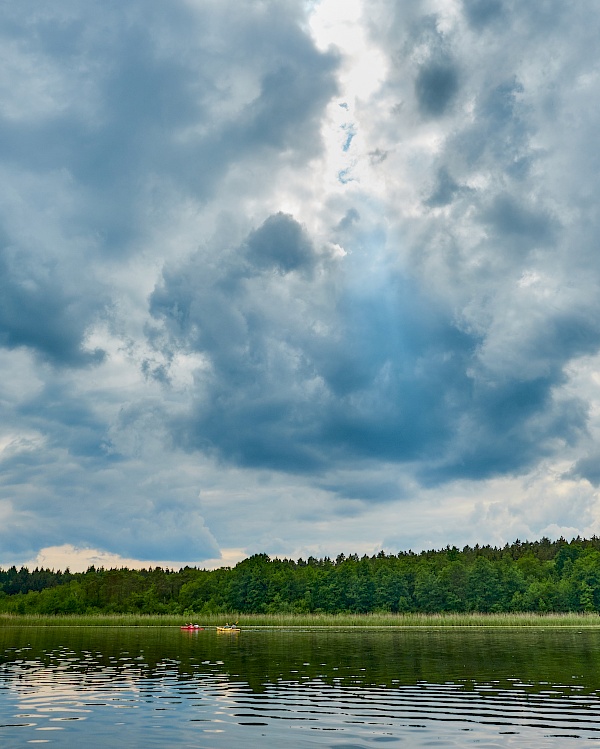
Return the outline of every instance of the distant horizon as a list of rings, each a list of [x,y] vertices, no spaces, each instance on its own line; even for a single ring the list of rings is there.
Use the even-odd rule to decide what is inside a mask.
[[[307,560],[312,557],[321,560],[328,558],[334,561],[341,555],[346,558],[353,556],[373,558],[382,552],[389,556],[443,552],[448,549],[457,549],[461,552],[466,549],[489,548],[500,550],[520,544],[524,545],[537,544],[545,540],[555,544],[561,541],[569,544],[594,540],[599,536],[584,537],[578,536],[567,538],[561,536],[554,538],[543,536],[539,538],[516,539],[500,544],[478,543],[458,545],[448,544],[433,548],[412,548],[392,550],[387,551],[383,549],[361,554],[355,551],[349,550],[328,554],[297,556],[256,551],[251,554],[240,554],[238,549],[234,555],[230,555],[228,560],[208,560],[208,565],[205,561],[180,563],[176,562],[144,560],[118,560],[114,557],[103,557],[93,550],[85,549],[72,551],[75,559],[78,552],[91,562],[76,561],[75,565],[57,566],[36,560],[23,564],[0,564],[0,569],[24,568],[30,571],[37,568],[63,572],[80,573],[85,572],[90,568],[144,570],[160,568],[167,570],[177,571],[187,568],[212,570],[235,567],[239,563],[253,556],[264,554],[273,560],[291,559],[292,561]],[[56,554],[65,554],[59,548]],[[41,554],[40,560],[46,558]]]

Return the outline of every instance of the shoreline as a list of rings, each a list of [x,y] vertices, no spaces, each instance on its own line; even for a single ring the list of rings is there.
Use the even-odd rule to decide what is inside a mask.
[[[65,627],[179,627],[186,621],[192,621],[209,630],[228,621],[237,621],[241,629],[262,629],[304,631],[349,630],[460,629],[505,628],[528,629],[532,628],[589,629],[600,629],[600,615],[596,613],[476,613],[404,614],[369,613],[365,614],[206,614],[188,612],[183,616],[168,614],[51,614],[53,615],[0,613],[0,627],[29,627],[42,626]]]

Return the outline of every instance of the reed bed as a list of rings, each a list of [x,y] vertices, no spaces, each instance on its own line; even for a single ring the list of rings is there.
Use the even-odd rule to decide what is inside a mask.
[[[107,627],[174,627],[192,621],[208,628],[228,622],[238,622],[240,627],[257,628],[313,630],[335,628],[340,629],[363,628],[477,628],[487,627],[502,628],[545,627],[600,628],[600,615],[593,613],[551,613],[547,614],[527,613],[450,613],[428,614],[413,613],[327,614],[322,613],[308,614],[240,614],[236,613],[214,614],[192,614],[188,612],[183,616],[168,614],[155,615],[131,614],[48,615],[38,614],[0,614],[0,626]]]
[[[240,626],[260,627],[313,629],[326,628],[401,628],[496,627],[600,627],[600,616],[595,613],[553,613],[547,614],[525,613],[445,613],[433,614],[411,613],[395,614],[387,613],[361,614],[260,614],[242,615],[238,616]]]

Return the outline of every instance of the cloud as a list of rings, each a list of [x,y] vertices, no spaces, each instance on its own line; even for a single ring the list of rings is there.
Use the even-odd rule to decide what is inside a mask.
[[[273,246],[271,229],[284,218],[274,213],[233,252],[215,248],[221,262],[217,269],[201,253],[181,268],[169,268],[152,296],[151,312],[166,332],[166,347],[181,346],[206,356],[206,367],[198,373],[194,411],[172,421],[178,444],[210,452],[240,465],[304,473],[323,472],[358,461],[383,460],[404,463],[427,485],[462,477],[478,479],[528,470],[560,445],[573,445],[584,436],[589,413],[583,399],[562,392],[567,362],[598,350],[598,329],[556,279],[570,231],[555,196],[539,188],[539,175],[553,166],[552,157],[534,145],[542,127],[538,114],[538,83],[526,69],[495,65],[500,47],[488,51],[459,43],[474,32],[458,18],[452,27],[444,18],[412,12],[406,17],[398,14],[390,27],[402,29],[396,45],[383,33],[383,46],[414,73],[417,113],[435,119],[448,115],[451,122],[436,124],[438,144],[426,163],[421,156],[419,189],[430,174],[436,185],[413,224],[411,244],[398,246],[397,237],[408,234],[409,219],[397,217],[397,231],[377,240],[366,233],[360,210],[350,205],[335,230],[344,230],[347,254],[335,260],[319,254],[314,276],[299,277],[289,258],[283,266],[276,253],[285,246],[286,258],[295,257],[297,241],[290,236]],[[391,161],[370,165],[389,174],[408,165],[391,142],[403,126],[407,139],[422,126],[407,113],[402,122],[381,114]],[[409,91],[393,67],[380,96]],[[481,7],[467,6],[471,26],[490,24],[499,8],[484,19]],[[467,117],[457,107],[467,93],[473,104]],[[413,264],[407,272],[393,258],[405,254]],[[263,275],[248,276],[247,256]],[[383,209],[393,216],[393,188]],[[318,247],[318,238],[306,235],[306,246]],[[535,47],[540,41],[534,34],[527,42]]]
[[[0,131],[0,216],[1,512],[4,558],[34,559],[39,549],[65,545],[126,558],[197,561],[219,558],[219,547],[242,550],[251,535],[255,550],[344,548],[346,538],[374,550],[381,539],[441,540],[453,506],[463,508],[452,542],[469,522],[521,532],[575,527],[558,506],[576,496],[587,530],[593,527],[598,398],[594,366],[600,345],[597,113],[597,12],[592,2],[525,4],[509,0],[393,3],[388,0],[365,0],[342,18],[334,8],[292,0],[240,3],[157,2],[35,4],[25,0],[4,9]],[[469,514],[460,501],[492,487],[509,486],[518,495],[508,509]],[[533,494],[539,507],[545,491],[554,498],[537,519],[523,509]],[[408,528],[404,535],[390,527],[401,518]],[[327,15],[311,25],[309,14]]]
[[[584,456],[577,461],[566,475],[569,479],[584,479],[597,488],[600,484],[600,463],[598,454],[595,453]]]
[[[250,262],[260,269],[274,268],[281,273],[285,274],[295,270],[311,270],[315,263],[315,254],[310,240],[299,224],[290,216],[279,213],[268,218],[263,225],[249,235],[246,242],[245,250]]]
[[[436,176],[436,184],[432,194],[425,200],[425,205],[435,208],[449,205],[461,191],[465,189],[456,183],[445,166],[440,167]]]
[[[477,30],[481,30],[501,17],[503,8],[502,0],[463,0],[463,6],[465,14],[471,26]]]
[[[337,54],[318,51],[306,30],[301,2],[204,5],[177,1],[168,8],[153,0],[121,7],[71,2],[34,9],[28,2],[8,10],[2,36],[9,74],[0,80],[0,91],[6,105],[0,118],[2,177],[6,187],[0,210],[3,234],[0,250],[0,346],[7,352],[6,413],[0,433],[4,507],[3,544],[7,555],[32,556],[36,548],[65,544],[144,559],[179,559],[190,562],[219,557],[219,548],[197,507],[203,469],[176,451],[163,427],[174,402],[181,406],[191,368],[174,346],[167,362],[157,360],[140,334],[146,321],[145,296],[163,259],[162,232],[176,252],[190,253],[171,234],[190,204],[195,212],[215,200],[214,214],[228,210],[218,194],[223,188],[233,201],[268,192],[255,181],[321,154],[320,115],[336,88]],[[316,254],[304,231],[281,213],[265,224],[259,237],[248,236],[246,274],[312,272]],[[241,287],[245,279],[231,277],[228,282]]]
[[[69,543],[82,548],[92,548],[141,560],[173,560],[194,563],[219,556],[218,545],[205,523],[198,506],[197,498],[202,472],[194,469],[195,480],[191,481],[185,460],[179,460],[177,468],[157,452],[150,458],[156,447],[144,445],[144,453],[129,457],[116,453],[108,441],[98,444],[99,425],[81,424],[82,416],[75,413],[61,419],[71,422],[70,428],[59,429],[53,422],[47,412],[35,418],[21,416],[20,422],[30,424],[30,438],[16,437],[2,447],[0,454],[2,496],[3,500],[1,539],[3,552],[0,561],[17,557],[22,560],[32,557],[39,548]],[[68,408],[70,402],[66,397],[61,404]]]
[[[43,358],[57,365],[70,366],[84,366],[94,364],[102,360],[104,353],[101,349],[89,350],[85,345],[86,331],[102,311],[104,301],[101,295],[91,300],[82,298],[72,290],[66,290],[54,268],[33,267],[32,259],[23,253],[12,252],[6,246],[0,253],[0,345],[11,349],[25,347],[36,352]]]
[[[455,66],[449,61],[443,62],[433,61],[421,67],[415,79],[415,91],[420,112],[425,116],[434,117],[439,117],[446,111],[452,102],[458,90],[459,84],[459,76]]]
[[[486,338],[463,332],[450,311],[389,266],[379,278],[360,277],[361,285],[346,283],[342,292],[334,290],[337,278],[358,276],[361,259],[351,253],[335,261],[323,254],[313,276],[297,273],[302,264],[295,260],[282,265],[278,257],[297,258],[299,244],[315,262],[312,246],[292,217],[278,215],[269,218],[238,248],[217,251],[221,262],[212,266],[201,253],[181,267],[168,269],[151,298],[151,310],[163,332],[155,338],[169,350],[180,347],[205,357],[206,365],[196,373],[195,409],[172,419],[175,440],[187,449],[203,450],[240,465],[303,473],[320,473],[361,460],[423,461],[419,473],[425,483],[463,476],[478,478],[524,469],[549,451],[556,438],[571,439],[585,425],[586,411],[574,402],[553,404],[553,390],[563,378],[558,365],[546,377],[524,377],[522,371],[503,373],[501,379],[481,363]]]
[[[11,23],[5,26],[4,42],[12,52],[15,66],[30,88],[47,89],[45,109],[39,110],[13,96],[12,114],[0,119],[1,152],[7,162],[36,172],[67,171],[85,200],[77,216],[83,230],[97,233],[99,250],[120,255],[130,252],[143,228],[144,215],[154,200],[161,202],[173,189],[207,200],[232,164],[255,160],[264,149],[289,149],[290,153],[315,154],[319,149],[318,112],[334,91],[335,55],[318,52],[298,24],[298,3],[249,4],[242,9],[227,3],[205,8],[184,2],[174,2],[168,9],[152,1],[130,3],[127,9],[71,3],[60,9],[48,7],[41,13],[26,13],[26,4],[10,11]],[[22,98],[35,92],[26,89]]]

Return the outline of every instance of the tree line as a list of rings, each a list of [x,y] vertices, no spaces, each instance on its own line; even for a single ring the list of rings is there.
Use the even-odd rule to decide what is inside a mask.
[[[44,569],[0,569],[0,612],[53,614],[132,613],[160,614],[247,613],[491,612],[600,612],[600,537],[519,542],[499,548],[490,546],[456,547],[419,552],[402,551],[397,554],[357,555],[291,560],[256,554],[233,566],[213,570],[185,567],[178,571],[160,568],[136,570],[125,568],[105,569],[92,566],[82,573]]]

